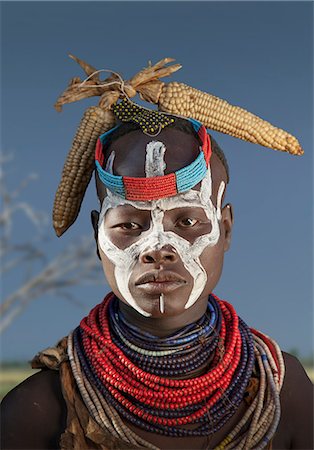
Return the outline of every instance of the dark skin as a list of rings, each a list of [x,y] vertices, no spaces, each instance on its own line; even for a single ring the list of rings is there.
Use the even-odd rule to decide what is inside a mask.
[[[140,255],[130,279],[130,290],[138,302],[152,313],[151,317],[145,317],[129,306],[121,296],[114,277],[114,267],[99,247],[98,249],[108,281],[112,289],[121,300],[120,305],[129,321],[145,330],[164,336],[177,329],[198,319],[206,309],[207,297],[217,284],[221,273],[225,251],[229,249],[233,219],[231,205],[225,205],[222,210],[222,219],[220,223],[220,238],[216,245],[205,249],[201,257],[201,262],[206,270],[208,277],[204,290],[196,302],[188,309],[183,308],[192,287],[192,279],[173,248],[167,247],[157,251],[147,250]],[[44,370],[29,378],[14,389],[4,398],[2,406],[2,449],[56,449],[61,435],[66,425],[66,407],[62,395],[58,371]],[[281,420],[273,442],[273,449],[313,449],[312,429],[313,419],[312,385],[299,361],[292,356],[284,353],[286,368],[286,374],[281,394]],[[110,239],[120,248],[126,248],[149,228],[150,214],[146,211],[139,211],[127,205],[108,211],[104,224],[110,235]],[[116,153],[114,169],[116,174],[122,173],[135,176],[144,176],[143,162],[146,144],[153,139],[137,131],[117,139],[112,146]],[[144,438],[162,449],[180,449],[185,450],[212,448],[219,443],[238,422],[246,408],[244,402],[227,424],[210,438],[169,438],[149,433],[127,424]],[[177,130],[164,129],[156,139],[162,141],[171,152],[166,153],[167,173],[175,170],[193,161],[198,153],[198,144],[194,137]],[[191,242],[199,235],[209,232],[210,226],[202,215],[201,208],[177,208],[181,211],[169,211],[165,213],[164,224],[165,230],[173,231]],[[152,269],[158,271],[171,271],[178,274],[184,281],[172,292],[166,295],[165,313],[161,314],[157,306],[157,296],[140,289],[135,282],[144,273]],[[226,179],[224,167],[215,155],[211,162],[213,181],[213,201],[215,205],[220,181]],[[98,194],[101,202],[106,194],[102,184],[97,182]],[[98,213],[95,211],[91,214],[97,239]],[[133,157],[138,151],[142,151],[143,159]],[[200,372],[186,375],[186,377],[197,376]],[[123,155],[118,149],[123,148]]]
[[[220,225],[220,239],[215,246],[206,248],[200,258],[201,262],[207,273],[207,283],[200,297],[194,305],[188,309],[184,308],[192,288],[193,282],[192,276],[186,269],[173,248],[168,247],[162,248],[159,252],[148,249],[141,254],[132,272],[129,284],[130,291],[141,308],[153,315],[149,318],[144,317],[127,304],[117,286],[114,274],[115,267],[99,247],[99,251],[106,277],[113,291],[122,302],[121,307],[131,322],[145,330],[150,330],[161,335],[165,335],[199,319],[206,311],[208,295],[215,287],[220,277],[223,264],[224,253],[228,250],[230,243],[233,218],[231,205],[226,205],[222,211],[222,219]],[[161,140],[170,151],[165,154],[166,169],[165,174],[170,173],[192,162],[199,155],[199,144],[195,138],[178,130],[165,129],[156,138],[152,138],[139,131],[135,131],[116,140],[108,150],[108,156],[113,149],[116,153],[114,171],[118,175],[145,177],[144,166],[146,145],[153,140]],[[151,224],[151,213],[147,210],[141,210],[129,205],[122,205],[107,212],[104,223],[105,229],[111,241],[120,249],[125,249],[145,235]],[[163,224],[164,230],[172,232],[193,244],[196,238],[211,231],[211,224],[202,208],[198,207],[181,207],[165,212]],[[165,294],[166,312],[162,315],[159,310],[159,293],[151,294],[144,291],[138,281],[141,276],[156,269],[162,273],[169,271],[178,275],[184,282],[173,292]],[[213,201],[215,205],[218,191],[221,181],[227,182],[227,176],[224,168],[217,156],[213,155],[211,163],[213,183]],[[97,189],[100,202],[104,199],[106,192],[102,183],[97,180]],[[93,211],[93,221],[96,240],[97,236],[98,213]],[[194,188],[199,190],[200,186]]]

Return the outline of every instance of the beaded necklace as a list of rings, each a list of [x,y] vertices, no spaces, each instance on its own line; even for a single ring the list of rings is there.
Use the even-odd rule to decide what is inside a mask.
[[[208,302],[208,309],[205,315],[198,321],[194,324],[188,326],[176,333],[171,335],[166,338],[157,338],[148,333],[139,330],[131,324],[127,323],[123,315],[118,308],[118,302],[112,301],[109,305],[109,320],[112,340],[132,362],[140,365],[143,370],[160,376],[177,377],[184,371],[191,371],[196,370],[206,362],[217,346],[219,339],[219,332],[221,325],[221,315],[218,314],[216,302]]]
[[[143,332],[127,322],[118,307],[118,300],[110,293],[103,302],[95,307],[69,338],[69,355],[73,373],[85,403],[94,419],[108,428],[99,417],[99,405],[95,409],[95,398],[101,399],[102,413],[110,420],[112,410],[121,419],[125,420],[147,431],[173,437],[196,436],[208,436],[219,430],[232,416],[243,399],[256,360],[260,378],[258,394],[235,429],[224,440],[218,448],[233,448],[241,442],[247,445],[254,441],[254,448],[263,448],[276,430],[280,415],[279,393],[283,378],[284,368],[280,351],[275,343],[257,331],[252,332],[238,316],[230,304],[210,294],[206,314],[198,321],[165,338],[159,338]],[[192,373],[200,368],[205,372],[193,378],[181,379],[183,373]],[[261,441],[264,446],[258,447]]]

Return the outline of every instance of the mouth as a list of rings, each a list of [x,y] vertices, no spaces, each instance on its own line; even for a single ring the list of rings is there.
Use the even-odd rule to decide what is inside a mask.
[[[156,271],[158,270],[146,273],[139,277],[135,284],[139,288],[147,293],[154,294],[165,294],[171,292],[180,287],[186,284],[186,280],[179,275],[173,272],[167,271]]]

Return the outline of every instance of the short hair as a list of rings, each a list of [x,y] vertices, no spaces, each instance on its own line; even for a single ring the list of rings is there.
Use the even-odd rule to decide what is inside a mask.
[[[138,123],[132,122],[122,122],[120,126],[109,135],[106,144],[107,148],[117,139],[133,131],[141,129]],[[168,128],[172,128],[194,136],[197,140],[200,146],[202,143],[199,137],[192,124],[188,120],[173,116],[170,116],[175,120],[166,127]],[[225,169],[227,176],[227,184],[229,181],[229,168],[227,160],[225,155],[223,151],[213,137],[210,135],[211,144],[213,153],[215,153],[222,163]]]

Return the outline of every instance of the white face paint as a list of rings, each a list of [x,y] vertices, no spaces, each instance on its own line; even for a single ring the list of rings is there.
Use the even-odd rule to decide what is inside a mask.
[[[160,309],[160,311],[163,315],[165,306],[164,303],[164,294],[160,294],[159,303]]]
[[[212,191],[212,184],[210,166],[201,184],[200,192],[192,189],[184,193],[168,198],[146,202],[138,201],[130,201],[120,197],[107,189],[107,195],[103,202],[99,220],[99,226],[98,241],[101,249],[115,267],[115,277],[118,289],[125,300],[136,310],[144,316],[152,315],[141,308],[131,294],[129,287],[129,281],[133,270],[141,254],[148,250],[159,250],[168,245],[172,246],[181,259],[184,266],[193,278],[194,283],[189,297],[185,305],[186,309],[192,306],[203,292],[207,279],[207,274],[199,259],[206,247],[216,245],[220,236],[219,222],[221,218],[221,204],[225,186],[223,180],[220,184],[217,197],[217,207],[215,207],[211,199]],[[137,241],[123,250],[114,245],[106,232],[103,221],[108,210],[123,205],[129,205],[137,209],[151,211],[151,224],[149,230],[143,232]],[[187,207],[191,208],[195,207],[203,209],[212,226],[210,233],[198,237],[192,244],[185,239],[173,232],[164,230],[163,222],[165,211]],[[152,142],[147,145],[147,152],[146,163],[149,158],[153,158],[152,164],[146,164],[148,176],[164,175],[165,165],[164,160],[165,146],[159,142]],[[160,311],[164,312],[165,305],[164,296],[160,296]],[[155,175],[150,175],[152,166]]]
[[[105,169],[108,173],[113,174],[113,166],[115,155],[115,151],[112,151],[110,154],[106,163]]]
[[[166,169],[166,165],[164,159],[166,149],[165,145],[161,142],[157,141],[153,141],[148,143],[146,148],[146,152],[145,171],[146,177],[152,177],[164,175],[164,170]]]

